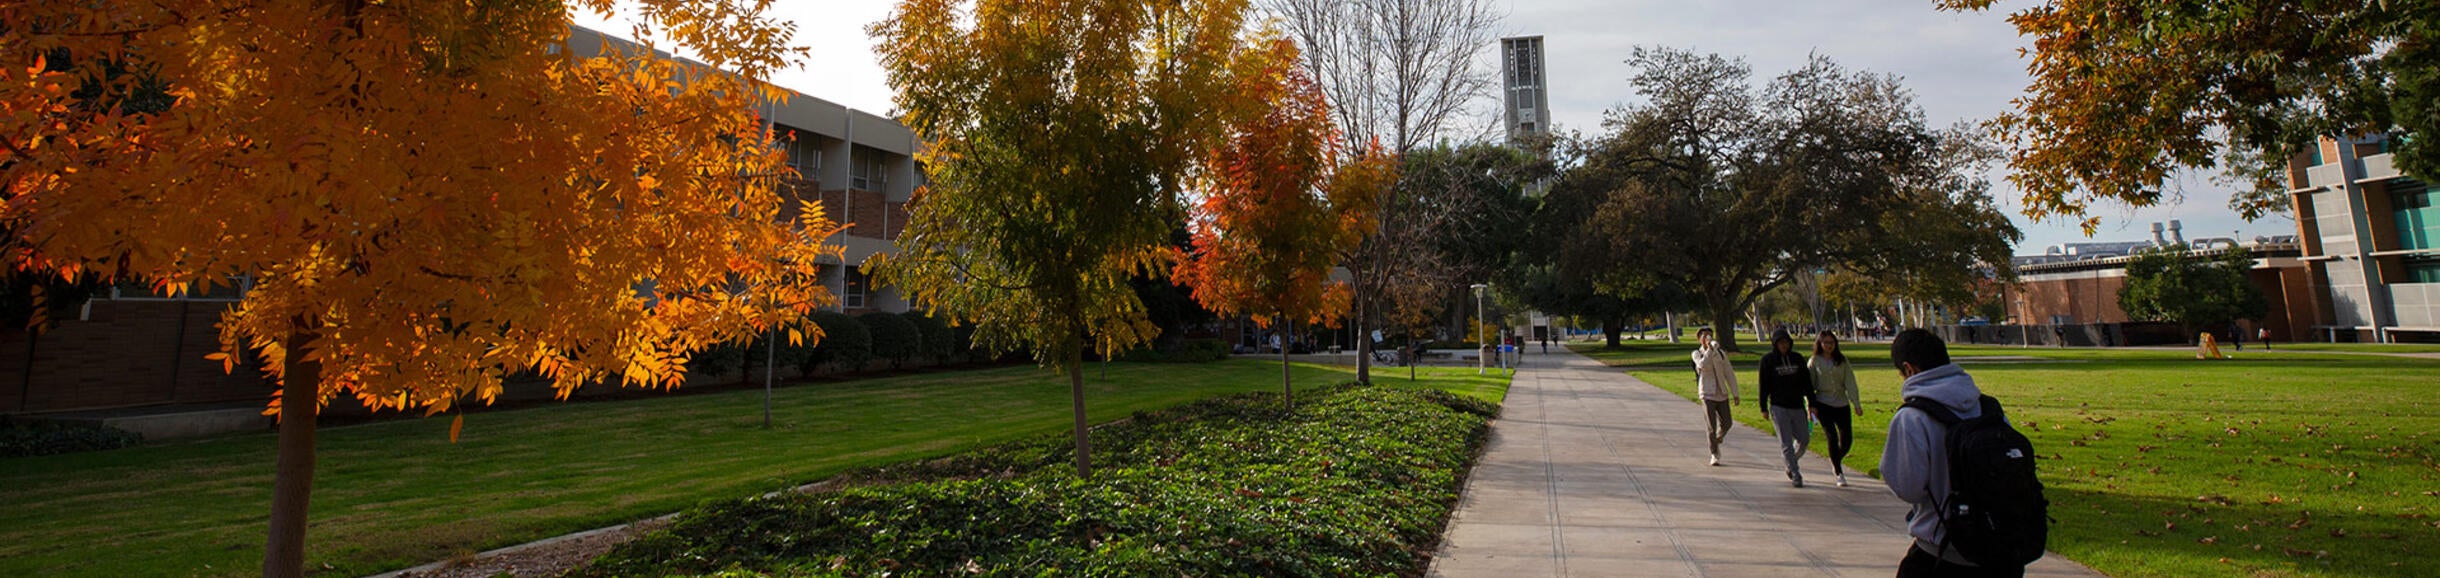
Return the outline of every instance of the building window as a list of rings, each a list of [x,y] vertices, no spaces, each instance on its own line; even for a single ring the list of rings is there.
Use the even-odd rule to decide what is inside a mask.
[[[2440,284],[2440,258],[2425,258],[2421,259],[2409,260],[2404,263],[2408,283],[2429,283]]]
[[[845,267],[844,278],[845,288],[840,297],[843,308],[856,309],[866,307],[866,295],[869,284],[869,280],[859,267]]]
[[[2435,199],[2433,190],[2421,183],[2401,179],[2393,184],[2393,202],[2395,223],[2401,249],[2417,250],[2440,249],[2440,205],[2440,199]]]
[[[879,191],[886,189],[887,175],[885,162],[879,153],[868,152],[861,154],[857,154],[851,162],[851,173],[852,187],[860,190]]]
[[[790,135],[783,144],[786,148],[788,165],[799,173],[800,178],[813,179],[821,167],[821,153],[818,143],[811,136],[790,131]]]

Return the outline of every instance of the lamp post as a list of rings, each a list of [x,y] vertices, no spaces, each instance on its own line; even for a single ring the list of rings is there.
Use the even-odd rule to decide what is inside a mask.
[[[2033,325],[2029,309],[2026,305],[2026,300],[2020,296],[2016,301],[2019,308],[2020,348],[2029,348],[2029,333]]]
[[[1482,375],[1487,369],[1487,361],[1484,357],[1484,350],[1488,336],[1485,324],[1483,299],[1487,288],[1486,284],[1477,283],[1469,286],[1477,298],[1478,309],[1477,313],[1478,329],[1478,375]]]

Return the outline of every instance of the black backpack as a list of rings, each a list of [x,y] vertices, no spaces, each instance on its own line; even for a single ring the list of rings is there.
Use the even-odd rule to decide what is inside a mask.
[[[2006,423],[2004,412],[1995,397],[1980,396],[1981,412],[1978,418],[1961,420],[1944,405],[1926,398],[1908,398],[1903,407],[1916,408],[1947,427],[1946,445],[1949,465],[1950,493],[1939,502],[1938,514],[1946,533],[1942,549],[1957,552],[1976,565],[2006,567],[2026,565],[2044,555],[2049,522],[2042,485],[2036,475],[2035,454],[2029,440]]]

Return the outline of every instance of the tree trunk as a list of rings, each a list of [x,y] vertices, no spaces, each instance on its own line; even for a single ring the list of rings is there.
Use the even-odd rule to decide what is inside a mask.
[[[1293,338],[1293,322],[1282,324],[1286,328],[1291,329],[1290,333],[1291,337],[1283,340],[1279,352],[1282,363],[1283,387],[1283,400],[1287,409],[1293,413],[1295,405],[1293,397],[1292,378],[1292,373],[1289,355],[1289,350],[1292,346]]]
[[[1351,323],[1356,329],[1357,353],[1358,358],[1356,376],[1356,382],[1369,384],[1369,370],[1371,365],[1373,346],[1365,312],[1366,286],[1361,280],[1361,275],[1355,275],[1351,285],[1353,315]]]
[[[1710,318],[1716,342],[1724,352],[1740,352],[1735,329],[1739,306],[1728,300],[1714,299],[1709,302]]]
[[[1601,329],[1604,334],[1608,349],[1622,347],[1620,342],[1623,329],[1623,319],[1601,319]]]
[[[1090,444],[1088,434],[1088,419],[1085,406],[1084,383],[1081,366],[1081,348],[1069,356],[1067,367],[1070,378],[1075,442],[1075,463],[1079,478],[1087,478],[1091,477]]]
[[[304,574],[303,560],[309,501],[315,464],[315,436],[321,363],[306,359],[311,345],[318,337],[315,333],[302,327],[301,321],[288,338],[281,390],[273,500],[262,572],[266,578],[301,578]]]

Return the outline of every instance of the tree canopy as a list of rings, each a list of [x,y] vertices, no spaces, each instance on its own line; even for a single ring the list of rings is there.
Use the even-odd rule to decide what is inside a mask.
[[[2190,337],[2197,328],[2218,328],[2238,319],[2257,318],[2268,312],[2267,299],[2247,277],[2255,262],[2251,253],[2241,247],[2232,248],[2210,257],[2193,256],[2188,245],[2179,244],[2140,253],[2126,266],[2126,283],[2117,294],[2119,305],[2130,317],[2141,320],[2178,323]]]
[[[1576,232],[1562,253],[1597,262],[1583,267],[1596,287],[1616,291],[1666,281],[1699,298],[1715,324],[1728,328],[1758,296],[1803,274],[1835,267],[1879,276],[1967,278],[1989,270],[2009,278],[2009,246],[2020,235],[1995,206],[1981,173],[1992,153],[1969,129],[1929,129],[1911,96],[1894,76],[1850,71],[1820,56],[1756,88],[1742,61],[1667,49],[1637,49],[1629,62],[1639,70],[1630,80],[1647,102],[1612,110],[1602,136],[1552,191],[1549,203],[1572,208],[1579,221],[1559,226]]]
[[[2314,145],[2315,137],[2383,134],[2405,142],[2397,152],[2398,166],[2412,174],[2440,175],[2440,153],[2429,141],[2440,124],[2440,4],[2426,1],[2354,0],[2317,1],[2247,0],[2202,3],[2137,0],[2041,0],[2008,16],[2032,45],[2028,68],[2034,79],[2014,110],[1991,125],[2014,149],[2009,162],[2029,216],[2080,218],[2088,233],[2099,223],[2085,212],[2096,199],[2145,206],[2159,202],[2180,170],[2220,170],[2243,189],[2229,204],[2249,219],[2287,211],[2288,160]],[[1997,0],[1938,0],[1942,10],[1983,11],[2001,3]]]
[[[463,402],[494,400],[506,375],[531,370],[564,394],[590,382],[675,387],[692,352],[788,324],[830,298],[812,273],[831,223],[776,221],[782,207],[772,178],[786,170],[755,111],[774,91],[760,79],[791,56],[787,30],[753,10],[669,0],[643,0],[639,32],[664,31],[709,66],[683,64],[643,49],[580,56],[567,49],[569,3],[555,1],[434,5],[341,0],[134,0],[0,3],[0,180],[6,187],[0,213],[9,267],[63,278],[140,283],[166,294],[196,293],[248,279],[245,295],[219,325],[224,364],[249,351],[282,386],[271,406],[281,419],[280,461],[265,575],[301,573],[304,515],[312,468],[312,428],[319,405],[345,394],[372,408],[445,411]],[[582,0],[577,7],[606,13],[609,0]]]
[[[1038,361],[1070,373],[1080,474],[1090,471],[1083,400],[1082,353],[1089,347],[1106,357],[1144,343],[1156,333],[1129,281],[1132,275],[1158,273],[1170,265],[1169,235],[1184,212],[1178,196],[1225,134],[1225,123],[1251,108],[1234,79],[1245,70],[1260,70],[1263,57],[1247,30],[1245,0],[1123,1],[909,0],[871,28],[904,120],[927,144],[918,154],[931,181],[914,197],[899,253],[875,260],[882,281],[905,290],[918,305],[975,323],[975,342],[994,351],[1031,350]]]
[[[1240,117],[1228,127],[1231,136],[1211,157],[1213,184],[1191,216],[1193,246],[1177,263],[1174,276],[1207,308],[1222,315],[1247,315],[1262,327],[1325,324],[1346,314],[1350,296],[1349,284],[1328,279],[1343,247],[1353,246],[1375,226],[1375,192],[1397,181],[1394,163],[1377,145],[1342,162],[1343,142],[1318,85],[1298,67],[1296,45],[1282,38],[1270,41],[1264,68],[1240,77],[1239,92],[1257,102],[1260,110]],[[1283,393],[1294,406],[1285,348],[1281,349]]]

